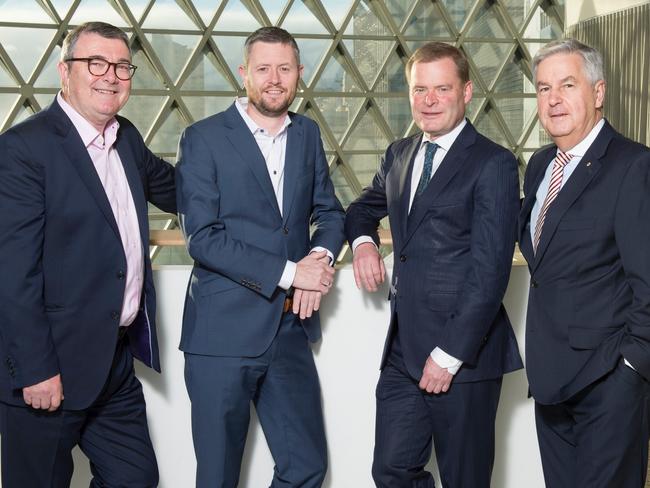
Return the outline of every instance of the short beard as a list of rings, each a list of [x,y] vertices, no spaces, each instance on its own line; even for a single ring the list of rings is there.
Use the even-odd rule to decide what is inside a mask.
[[[259,103],[250,99],[249,98],[249,102],[253,105],[259,113],[266,117],[279,117],[285,114],[288,110],[291,104],[295,98],[295,96],[287,100],[287,102],[277,109],[268,107],[261,99]]]

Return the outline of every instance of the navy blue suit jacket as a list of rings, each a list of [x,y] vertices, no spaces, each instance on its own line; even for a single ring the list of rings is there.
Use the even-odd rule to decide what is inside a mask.
[[[225,111],[198,122],[185,130],[180,141],[177,168],[178,186],[178,209],[189,252],[195,262],[187,292],[180,348],[186,352],[203,355],[256,357],[269,347],[281,321],[285,292],[277,287],[287,260],[300,261],[314,246],[321,246],[337,254],[342,246],[344,213],[335,195],[317,125],[307,117],[290,113],[291,123],[288,127],[284,175],[283,208],[280,212],[264,158],[251,132],[234,104]],[[318,313],[302,322],[310,341],[317,341],[321,334]],[[314,230],[310,238],[310,224]]]
[[[495,378],[522,367],[515,337],[502,302],[511,270],[519,199],[517,162],[511,153],[481,135],[468,122],[452,146],[424,192],[409,211],[410,184],[414,159],[422,138],[422,133],[395,142],[388,147],[380,168],[372,183],[348,209],[346,221],[346,237],[351,244],[360,235],[371,235],[376,241],[379,220],[388,215],[393,239],[394,261],[392,280],[397,293],[390,296],[392,312],[399,315],[398,331],[406,365],[412,377],[419,381],[427,357],[436,346],[465,363],[453,381],[466,382]],[[389,332],[382,362],[383,367],[392,332]]]
[[[125,287],[126,260],[117,225],[103,187],[81,138],[70,120],[55,100],[49,107],[0,135],[0,201],[3,217],[0,221],[0,267],[3,276],[0,286],[0,400],[23,406],[22,389],[61,373],[65,399],[62,408],[72,410],[85,409],[99,394],[109,373],[114,355]],[[145,260],[143,299],[140,313],[129,329],[130,343],[134,355],[150,366],[159,369],[155,322],[155,296],[149,257],[147,200],[168,212],[175,212],[174,168],[148,151],[136,128],[127,120],[118,116],[120,126],[116,144],[129,184],[137,212]]]
[[[614,368],[622,355],[646,378],[650,379],[650,239],[650,150],[618,134],[607,122],[547,212],[537,252],[533,253],[530,234],[530,214],[536,199],[536,193],[548,166],[556,156],[556,145],[542,148],[531,157],[526,173],[524,185],[525,197],[520,215],[519,234],[521,250],[529,264],[531,279],[527,317],[526,366],[531,392],[536,401],[545,404],[553,404],[567,399]]]

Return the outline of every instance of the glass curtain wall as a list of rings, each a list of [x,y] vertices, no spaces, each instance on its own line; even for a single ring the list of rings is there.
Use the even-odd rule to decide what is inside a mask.
[[[293,110],[311,117],[319,124],[336,192],[346,207],[370,181],[389,142],[417,131],[411,121],[403,66],[413,50],[426,41],[439,40],[460,46],[470,58],[474,92],[468,115],[479,131],[516,153],[522,173],[529,154],[548,141],[537,121],[530,60],[542,44],[561,36],[564,28],[564,0],[133,0],[0,0],[0,130],[4,130],[50,103],[58,89],[57,62],[63,37],[70,27],[91,20],[103,20],[123,28],[129,34],[138,70],[134,79],[132,95],[122,114],[132,120],[154,152],[173,162],[180,133],[190,123],[224,109],[243,93],[237,69],[242,59],[244,38],[252,31],[263,25],[279,25],[295,35],[301,50],[304,75]],[[157,263],[191,262],[182,248],[155,249]],[[151,229],[167,229],[176,227],[175,217],[150,209]]]

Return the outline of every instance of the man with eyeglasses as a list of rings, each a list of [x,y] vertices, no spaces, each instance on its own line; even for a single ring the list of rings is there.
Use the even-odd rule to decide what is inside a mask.
[[[134,69],[126,33],[115,27],[98,21],[77,26],[64,40],[58,69],[63,88],[49,107],[0,135],[0,206],[4,215],[0,222],[0,338],[0,415],[2,488],[68,487],[73,473],[72,450],[77,444],[89,459],[93,479],[89,486],[154,487],[158,484],[157,463],[149,435],[142,386],[134,375],[133,356],[160,371],[155,326],[155,297],[148,248],[147,200],[167,212],[176,212],[174,167],[150,153],[138,131],[128,120],[116,115],[128,100]]]

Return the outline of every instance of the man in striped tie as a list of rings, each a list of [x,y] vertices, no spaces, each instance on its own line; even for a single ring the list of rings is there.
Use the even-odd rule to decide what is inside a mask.
[[[526,333],[526,364],[531,394],[535,401],[536,425],[546,483],[551,488],[642,488],[645,480],[649,440],[647,407],[648,383],[650,376],[650,229],[650,150],[619,135],[603,117],[605,86],[601,53],[575,40],[555,41],[540,49],[532,62],[540,121],[554,143],[537,151],[531,158],[526,172],[518,238],[531,274]]]

